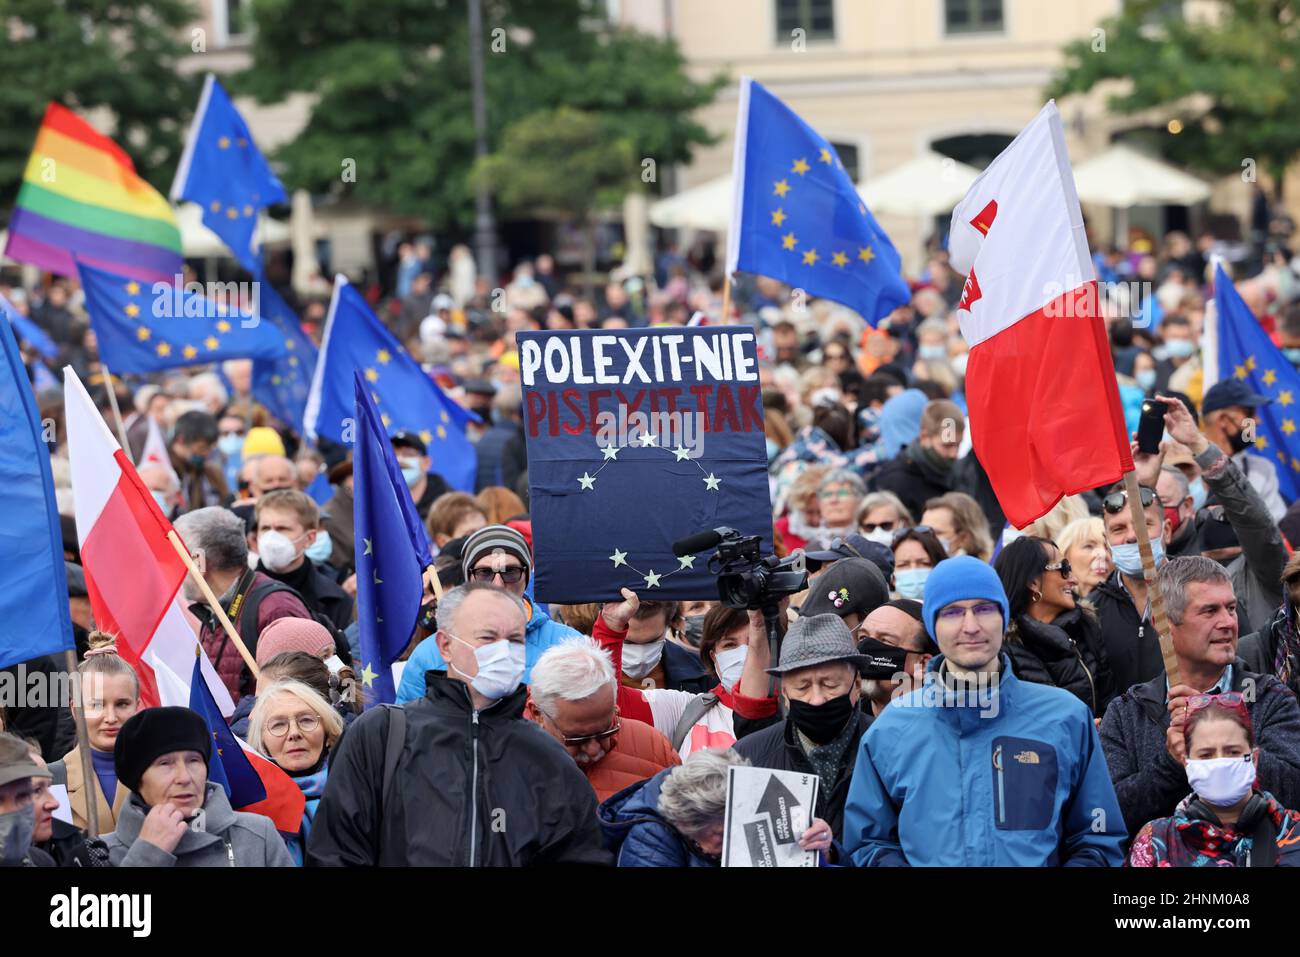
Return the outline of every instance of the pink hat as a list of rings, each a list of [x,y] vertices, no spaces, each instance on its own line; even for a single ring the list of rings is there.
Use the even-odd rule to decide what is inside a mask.
[[[313,620],[294,617],[283,617],[273,621],[263,629],[258,639],[255,658],[259,667],[264,666],[267,661],[281,653],[300,651],[325,659],[335,652],[335,644],[333,636],[324,626]]]

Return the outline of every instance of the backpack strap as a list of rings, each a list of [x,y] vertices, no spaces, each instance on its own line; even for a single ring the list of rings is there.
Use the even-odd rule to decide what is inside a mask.
[[[671,741],[674,750],[679,751],[691,729],[719,700],[718,695],[712,692],[707,692],[695,696],[686,706],[673,730]]]
[[[385,736],[384,753],[384,763],[381,780],[380,804],[378,809],[379,825],[379,845],[376,863],[381,866],[406,864],[406,859],[404,815],[399,802],[393,805],[395,812],[389,813],[391,789],[395,774],[405,743],[407,716],[403,706],[381,704],[388,715],[388,724]]]
[[[406,714],[404,709],[397,705],[383,705],[389,714],[388,727],[385,740],[385,755],[382,780],[381,800],[386,804],[398,762],[405,745]]]

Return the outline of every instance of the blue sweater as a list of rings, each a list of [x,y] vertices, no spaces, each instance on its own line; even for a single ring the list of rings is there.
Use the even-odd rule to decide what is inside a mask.
[[[843,844],[857,866],[903,865],[930,866],[1121,866],[1125,827],[1090,710],[1068,691],[1017,680],[1004,654],[999,686],[987,700],[973,706],[943,701],[942,683],[930,684],[890,703],[862,737],[846,805]],[[927,666],[927,682],[939,682],[939,655]]]

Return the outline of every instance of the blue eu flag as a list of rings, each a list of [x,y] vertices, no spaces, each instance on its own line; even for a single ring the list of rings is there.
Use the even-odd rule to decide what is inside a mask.
[[[465,432],[467,423],[479,419],[450,399],[407,353],[364,301],[360,293],[340,274],[336,281],[305,414],[304,431],[312,441],[322,436],[343,445],[352,445],[354,413],[353,373],[360,371],[388,435],[402,430],[418,434],[428,449],[433,471],[441,475],[452,488],[472,493],[476,471],[476,453]]]
[[[212,74],[208,74],[187,143],[171,192],[172,200],[187,199],[201,206],[203,223],[224,241],[245,269],[257,276],[262,272],[259,252],[254,245],[258,213],[265,206],[286,202],[286,191],[254,143],[246,123],[221,85]]]
[[[278,359],[256,359],[253,366],[252,395],[277,418],[301,434],[304,412],[317,359],[317,348],[309,336],[303,332],[297,316],[268,282],[264,280],[259,283],[261,317],[275,327],[283,337],[286,354]]]
[[[0,487],[5,490],[0,502],[0,591],[0,668],[73,648],[62,541],[48,449],[43,438],[41,420],[16,341],[7,323],[0,319]]]
[[[896,308],[911,301],[909,289],[901,274],[901,260],[894,246],[864,204],[831,144],[758,82],[742,78],[734,165],[735,203],[729,241],[727,274],[740,270],[770,277],[855,309],[872,325]]]
[[[229,305],[216,302],[192,290],[163,283],[145,283],[78,262],[86,305],[102,359],[115,373],[145,373],[182,366],[205,364],[232,358],[276,359],[287,354],[284,340],[273,325]]]
[[[7,318],[17,337],[40,354],[46,360],[53,361],[58,358],[58,348],[45,330],[30,319],[22,315],[4,296],[0,296],[0,317]]]
[[[1221,266],[1216,266],[1214,285],[1218,335],[1218,365],[1221,378],[1232,376],[1244,382],[1251,391],[1270,398],[1269,403],[1258,406],[1255,412],[1255,454],[1271,459],[1275,465],[1281,497],[1290,504],[1300,493],[1300,438],[1296,435],[1300,420],[1300,374],[1277,348],[1238,294]]]
[[[367,692],[367,707],[396,700],[391,665],[408,644],[416,624],[421,603],[423,570],[432,564],[429,542],[387,437],[387,431],[369,393],[368,384],[361,373],[354,373],[354,406],[356,425],[356,441],[353,456],[354,513],[356,550],[356,576],[362,683]]]
[[[211,758],[209,762],[209,780],[222,785],[233,807],[244,807],[265,800],[267,796],[265,786],[221,714],[202,673],[200,661],[197,656],[191,677],[189,708],[203,717],[213,738]]]

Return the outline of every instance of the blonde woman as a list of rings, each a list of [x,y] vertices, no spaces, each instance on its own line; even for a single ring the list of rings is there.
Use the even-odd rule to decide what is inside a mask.
[[[990,562],[993,546],[987,518],[974,498],[963,492],[950,492],[926,502],[920,527],[928,527],[939,539],[949,557],[963,554],[973,556],[984,562]]]
[[[316,811],[327,781],[329,753],[343,733],[344,721],[327,700],[305,683],[281,677],[259,692],[249,723],[249,743],[286,772],[304,793],[306,800],[300,832],[285,839],[290,855],[298,866],[303,866],[305,847]]]
[[[1073,570],[1078,586],[1078,596],[1082,598],[1111,575],[1113,567],[1105,540],[1103,520],[1095,516],[1088,516],[1070,522],[1054,538],[1058,548]]]

